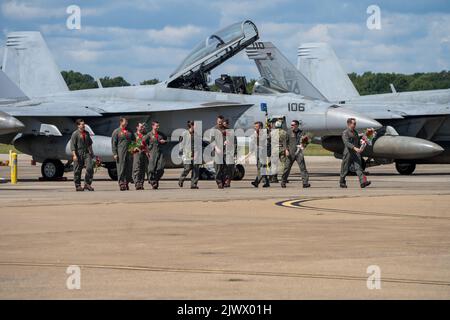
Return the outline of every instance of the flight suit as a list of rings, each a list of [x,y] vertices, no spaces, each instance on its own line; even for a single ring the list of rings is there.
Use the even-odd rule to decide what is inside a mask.
[[[232,154],[231,159],[230,158],[227,162],[227,157],[225,152],[224,155],[225,171],[224,178],[224,187],[230,187],[231,183],[231,179],[232,180],[234,176],[235,162],[235,158],[237,154],[237,137],[233,135],[232,139],[234,140],[233,145],[233,150],[230,151],[234,154]],[[224,131],[224,142],[225,144],[226,138],[226,131]],[[226,152],[226,147],[224,144],[224,151]]]
[[[222,143],[218,144],[217,144],[215,140],[214,143],[216,143],[216,147],[220,150],[219,152],[215,151],[214,152],[214,159],[215,179],[217,184],[219,188],[223,188],[225,183],[226,177],[225,150],[226,152],[225,143],[225,134],[224,129],[220,128],[217,125],[213,128],[217,130],[222,134],[223,139]],[[221,164],[218,160],[217,157],[222,157],[222,159]]]
[[[143,183],[144,185],[145,176],[148,165],[148,139],[145,139],[146,135],[136,132],[134,135],[135,140],[140,146],[139,151],[133,153],[133,178],[135,185],[136,190],[144,190]]]
[[[78,129],[72,133],[70,143],[70,147],[71,151],[75,153],[77,157],[77,161],[73,161],[74,171],[74,182],[76,186],[81,186],[81,178],[82,170],[84,166],[86,167],[84,183],[91,186],[92,182],[94,173],[93,160],[93,154],[91,154],[90,149],[93,143],[91,138],[89,132],[85,131],[82,133]]]
[[[259,135],[255,130],[255,134],[252,138],[252,142],[256,147],[257,175],[253,184],[256,188],[263,179],[264,181],[264,187],[269,187],[270,185],[269,176],[267,171],[269,170],[269,159],[271,150],[270,139],[270,135],[267,135],[267,145],[266,158],[260,158],[263,153],[260,149],[264,147],[261,138],[261,131],[265,129],[260,130]],[[261,173],[266,170],[265,174]]]
[[[350,166],[353,166],[359,179],[360,184],[366,183],[366,178],[363,173],[361,159],[361,155],[352,149],[355,147],[360,149],[360,139],[357,130],[351,130],[347,128],[342,135],[342,140],[344,144],[344,148],[341,167],[340,178],[340,183],[345,185],[345,181],[347,174],[348,176]]]
[[[117,168],[118,182],[121,190],[129,190],[128,184],[132,181],[132,156],[129,151],[129,147],[133,139],[133,134],[126,129],[119,127],[113,131],[112,138],[112,151],[114,156],[118,155],[117,156],[116,165]]]
[[[286,143],[287,139],[287,134],[286,130],[280,128],[270,129],[271,135],[270,133],[271,141],[278,138],[278,161],[276,164],[272,163],[273,168],[270,177],[270,182],[278,183],[278,174],[282,174],[284,171],[286,159],[285,151],[287,147]]]
[[[305,162],[304,157],[302,150],[296,147],[301,144],[302,130],[298,129],[299,130],[295,131],[293,129],[289,129],[286,136],[286,146],[289,151],[289,155],[286,156],[286,160],[284,169],[282,177],[282,184],[285,184],[287,182],[293,163],[297,162],[301,173],[302,181],[304,186],[308,185],[309,177]]]
[[[166,140],[165,135],[159,131],[155,133],[152,131],[146,135],[146,139],[148,139],[149,153],[148,176],[149,182],[155,190],[159,187],[159,181],[164,173],[164,168],[165,164],[162,151],[161,146],[160,140]]]
[[[196,188],[198,183],[200,172],[200,164],[194,163],[194,159],[196,159],[201,156],[202,150],[195,150],[195,142],[194,144],[195,138],[194,133],[190,133],[189,131],[186,131],[181,138],[182,139],[183,165],[183,170],[179,178],[179,186],[182,187],[185,179],[191,171],[191,188]],[[196,138],[202,140],[200,136]]]

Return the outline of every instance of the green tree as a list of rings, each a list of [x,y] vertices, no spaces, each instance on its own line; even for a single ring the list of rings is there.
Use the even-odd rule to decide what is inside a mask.
[[[350,73],[349,77],[355,87],[361,95],[387,93],[391,92],[390,85],[392,83],[397,91],[398,92],[423,90],[442,89],[450,88],[450,71],[443,71],[438,73],[434,72],[426,73],[415,73],[410,75],[393,73],[380,73],[364,72],[363,74],[359,75],[355,73]]]
[[[111,78],[107,76],[100,78],[100,81],[103,87],[117,87],[130,86],[130,85],[124,78],[120,76],[112,78]]]
[[[247,83],[246,89],[249,94],[252,94],[253,90],[253,88],[257,80],[255,79],[250,79]]]
[[[159,79],[155,78],[153,79],[145,80],[141,82],[140,81],[140,85],[154,85],[159,83],[160,81]]]
[[[96,82],[94,78],[88,74],[84,74],[72,70],[68,71],[62,71],[61,73],[70,91],[71,90],[78,90],[96,88],[98,87]]]

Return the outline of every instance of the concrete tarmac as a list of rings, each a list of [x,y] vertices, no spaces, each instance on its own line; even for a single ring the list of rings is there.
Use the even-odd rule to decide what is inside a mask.
[[[246,166],[246,177],[241,181],[234,181],[231,189],[217,190],[214,181],[200,181],[198,190],[191,190],[187,181],[183,189],[178,188],[176,181],[181,169],[167,170],[159,190],[152,190],[120,192],[116,183],[109,180],[105,169],[100,169],[95,176],[95,192],[74,192],[72,173],[67,174],[68,180],[61,182],[39,182],[40,167],[31,166],[28,156],[19,155],[19,184],[0,183],[0,299],[81,299],[111,298],[120,299],[395,299],[425,298],[450,299],[450,165],[421,165],[413,176],[398,176],[393,165],[369,168],[372,186],[363,190],[359,188],[356,177],[348,177],[348,189],[338,188],[340,161],[330,157],[306,157],[307,165],[311,175],[311,188],[302,190],[298,169],[294,167],[288,188],[282,189],[278,184],[266,189],[250,186],[256,170],[251,166]],[[67,266],[79,266],[81,271],[81,289],[67,289]],[[380,271],[380,289],[375,289],[366,282],[376,268]],[[0,177],[8,178],[8,167],[0,167]]]

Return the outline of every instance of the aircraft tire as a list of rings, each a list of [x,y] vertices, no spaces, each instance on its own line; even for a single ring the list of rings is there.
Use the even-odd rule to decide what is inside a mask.
[[[414,163],[396,162],[396,169],[400,175],[410,175],[414,172],[416,168],[416,164]]]
[[[234,175],[233,180],[239,181],[243,179],[245,175],[245,169],[242,164],[237,164],[235,167],[234,171]]]
[[[64,176],[64,165],[60,160],[54,159],[46,159],[42,164],[41,168],[41,172],[42,176],[45,180],[55,180]]]

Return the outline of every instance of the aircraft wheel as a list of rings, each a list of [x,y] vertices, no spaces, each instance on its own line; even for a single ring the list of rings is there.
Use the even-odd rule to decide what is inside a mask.
[[[215,179],[214,174],[206,168],[201,166],[199,174],[199,179],[202,180],[213,180]]]
[[[400,175],[410,175],[414,172],[416,168],[416,164],[414,163],[408,163],[396,162],[396,169]]]
[[[60,160],[52,159],[46,159],[42,164],[41,169],[42,177],[47,180],[54,180],[63,177],[64,173],[64,165]]]
[[[118,180],[118,176],[117,169],[116,167],[109,167],[108,169],[107,167],[109,178],[110,176],[111,180],[116,181]]]
[[[235,167],[233,180],[234,180],[238,181],[243,179],[245,175],[245,169],[242,164],[237,164]]]

